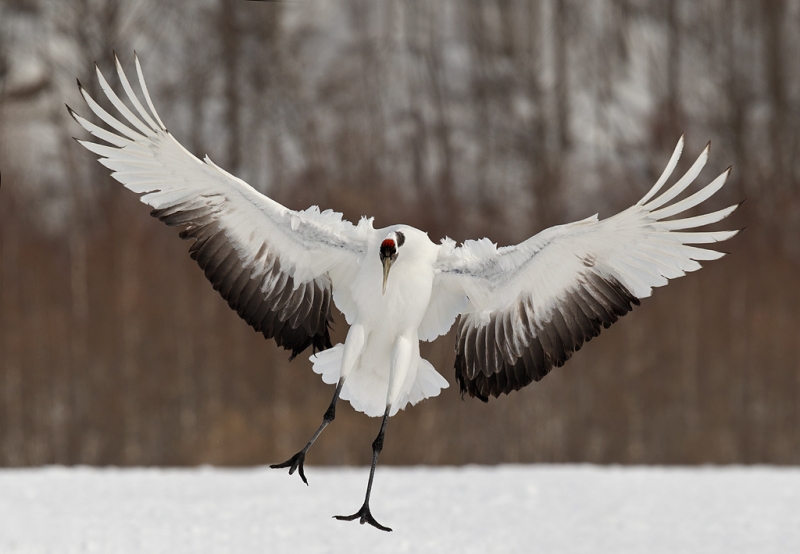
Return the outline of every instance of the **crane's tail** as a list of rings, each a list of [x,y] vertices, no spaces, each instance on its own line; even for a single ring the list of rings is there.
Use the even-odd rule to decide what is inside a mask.
[[[365,368],[357,367],[348,375],[339,397],[350,402],[353,408],[371,417],[379,417],[384,415],[389,375],[388,368]],[[409,404],[414,405],[426,398],[437,396],[441,390],[448,387],[448,383],[426,359],[419,358],[415,373],[410,371],[399,400],[393,407],[391,415],[404,408]],[[312,362],[314,372],[320,375],[325,383],[334,384],[338,382],[341,371],[341,365],[344,348],[342,343],[317,353],[309,358]]]

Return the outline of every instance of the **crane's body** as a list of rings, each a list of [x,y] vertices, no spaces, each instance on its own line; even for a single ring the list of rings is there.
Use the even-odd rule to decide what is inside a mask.
[[[387,405],[391,407],[390,416],[410,402],[414,404],[424,398],[438,394],[448,383],[420,355],[418,329],[429,306],[434,276],[433,266],[440,247],[429,240],[427,234],[407,226],[397,226],[373,231],[370,244],[348,291],[354,308],[347,338],[343,346],[338,346],[312,357],[312,361],[322,357],[329,369],[325,382],[335,382],[345,377],[342,398],[351,402],[356,409],[374,417],[382,416]],[[406,238],[402,253],[410,252],[409,256],[399,256],[388,277],[385,292],[382,291],[382,271],[378,250],[381,243],[390,233],[401,229]]]
[[[373,458],[365,501],[358,513],[338,519],[356,519],[387,531],[370,514],[369,497],[388,418],[402,408],[438,394],[449,383],[420,355],[419,340],[430,341],[447,332],[458,318],[454,369],[461,393],[486,401],[529,385],[564,363],[582,346],[652,293],[652,289],[700,268],[700,261],[719,259],[723,253],[698,246],[729,240],[738,231],[697,231],[699,227],[719,222],[734,211],[738,205],[686,218],[685,213],[714,195],[725,184],[728,170],[694,194],[677,200],[698,175],[708,158],[708,146],[681,179],[662,191],[683,150],[682,136],[659,180],[639,202],[609,219],[590,218],[547,229],[517,245],[499,248],[486,238],[457,245],[449,238],[435,245],[424,232],[402,224],[375,230],[370,218],[353,225],[334,212],[311,209],[291,211],[210,162],[194,157],[169,133],[156,112],[136,58],[136,68],[147,109],[134,92],[118,60],[115,67],[130,107],[122,102],[97,69],[101,89],[119,115],[111,115],[78,86],[90,110],[109,127],[101,127],[68,110],[78,123],[104,144],[80,140],[120,182],[153,208],[151,214],[168,225],[182,227],[181,238],[193,241],[189,250],[217,291],[248,324],[297,356],[311,347],[314,370],[336,389],[323,421],[306,446],[281,465],[306,481],[303,465],[307,450],[333,419],[340,396],[368,416],[383,417],[379,433],[373,444]],[[329,330],[334,302],[351,326],[344,344],[331,345]]]

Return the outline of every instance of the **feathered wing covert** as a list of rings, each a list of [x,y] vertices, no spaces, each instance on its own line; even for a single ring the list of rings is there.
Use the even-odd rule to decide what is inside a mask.
[[[709,151],[708,145],[685,175],[663,193],[657,196],[674,169],[684,146],[682,136],[663,174],[645,197],[629,209],[602,221],[596,215],[585,220],[548,229],[515,246],[499,248],[486,239],[468,242],[458,248],[453,241],[445,241],[436,265],[438,274],[434,285],[451,304],[460,297],[466,297],[467,307],[437,319],[452,322],[457,312],[461,312],[457,330],[455,373],[462,392],[483,400],[516,390],[544,377],[554,367],[562,366],[582,345],[623,316],[656,288],[701,267],[700,261],[718,259],[725,254],[693,245],[718,243],[736,235],[738,231],[697,231],[693,229],[720,221],[732,213],[739,205],[698,216],[673,219],[712,196],[725,184],[730,168],[701,190],[676,203],[675,198],[693,182],[705,164]]]
[[[332,288],[339,282],[348,281],[366,251],[366,238],[372,222],[364,219],[357,227],[342,219],[341,214],[327,211],[321,213],[316,206],[304,211],[293,211],[270,199],[215,165],[207,158],[201,161],[181,146],[167,130],[154,109],[137,58],[136,68],[147,110],[133,90],[118,60],[116,66],[121,85],[135,112],[128,108],[114,92],[98,69],[96,73],[102,90],[122,118],[112,116],[91,98],[79,83],[80,92],[89,107],[111,130],[99,127],[68,109],[76,121],[91,134],[109,145],[80,140],[80,144],[100,157],[100,163],[112,170],[112,176],[127,188],[141,195],[141,200],[153,208],[152,215],[171,226],[182,226],[181,238],[194,240],[190,252],[214,287],[248,324],[296,355],[311,346],[314,351],[330,348],[329,325],[331,321]]]

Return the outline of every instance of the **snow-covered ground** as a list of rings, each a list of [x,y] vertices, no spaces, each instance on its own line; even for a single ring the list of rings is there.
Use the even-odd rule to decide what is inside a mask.
[[[127,469],[51,468],[0,471],[0,553],[144,552],[148,553],[411,552],[623,552],[640,553],[715,552],[800,553],[800,468],[662,468],[541,465],[449,468],[378,468],[372,506],[378,521],[395,529],[389,534],[357,523],[332,520],[331,515],[353,513],[361,504],[369,469],[307,467],[310,488],[303,485],[298,476],[267,469]]]

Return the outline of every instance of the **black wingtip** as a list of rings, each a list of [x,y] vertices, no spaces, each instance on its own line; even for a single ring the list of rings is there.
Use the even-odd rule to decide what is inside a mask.
[[[65,103],[65,106],[68,111],[69,115],[77,122],[78,122],[79,113],[78,115],[69,105]]]

